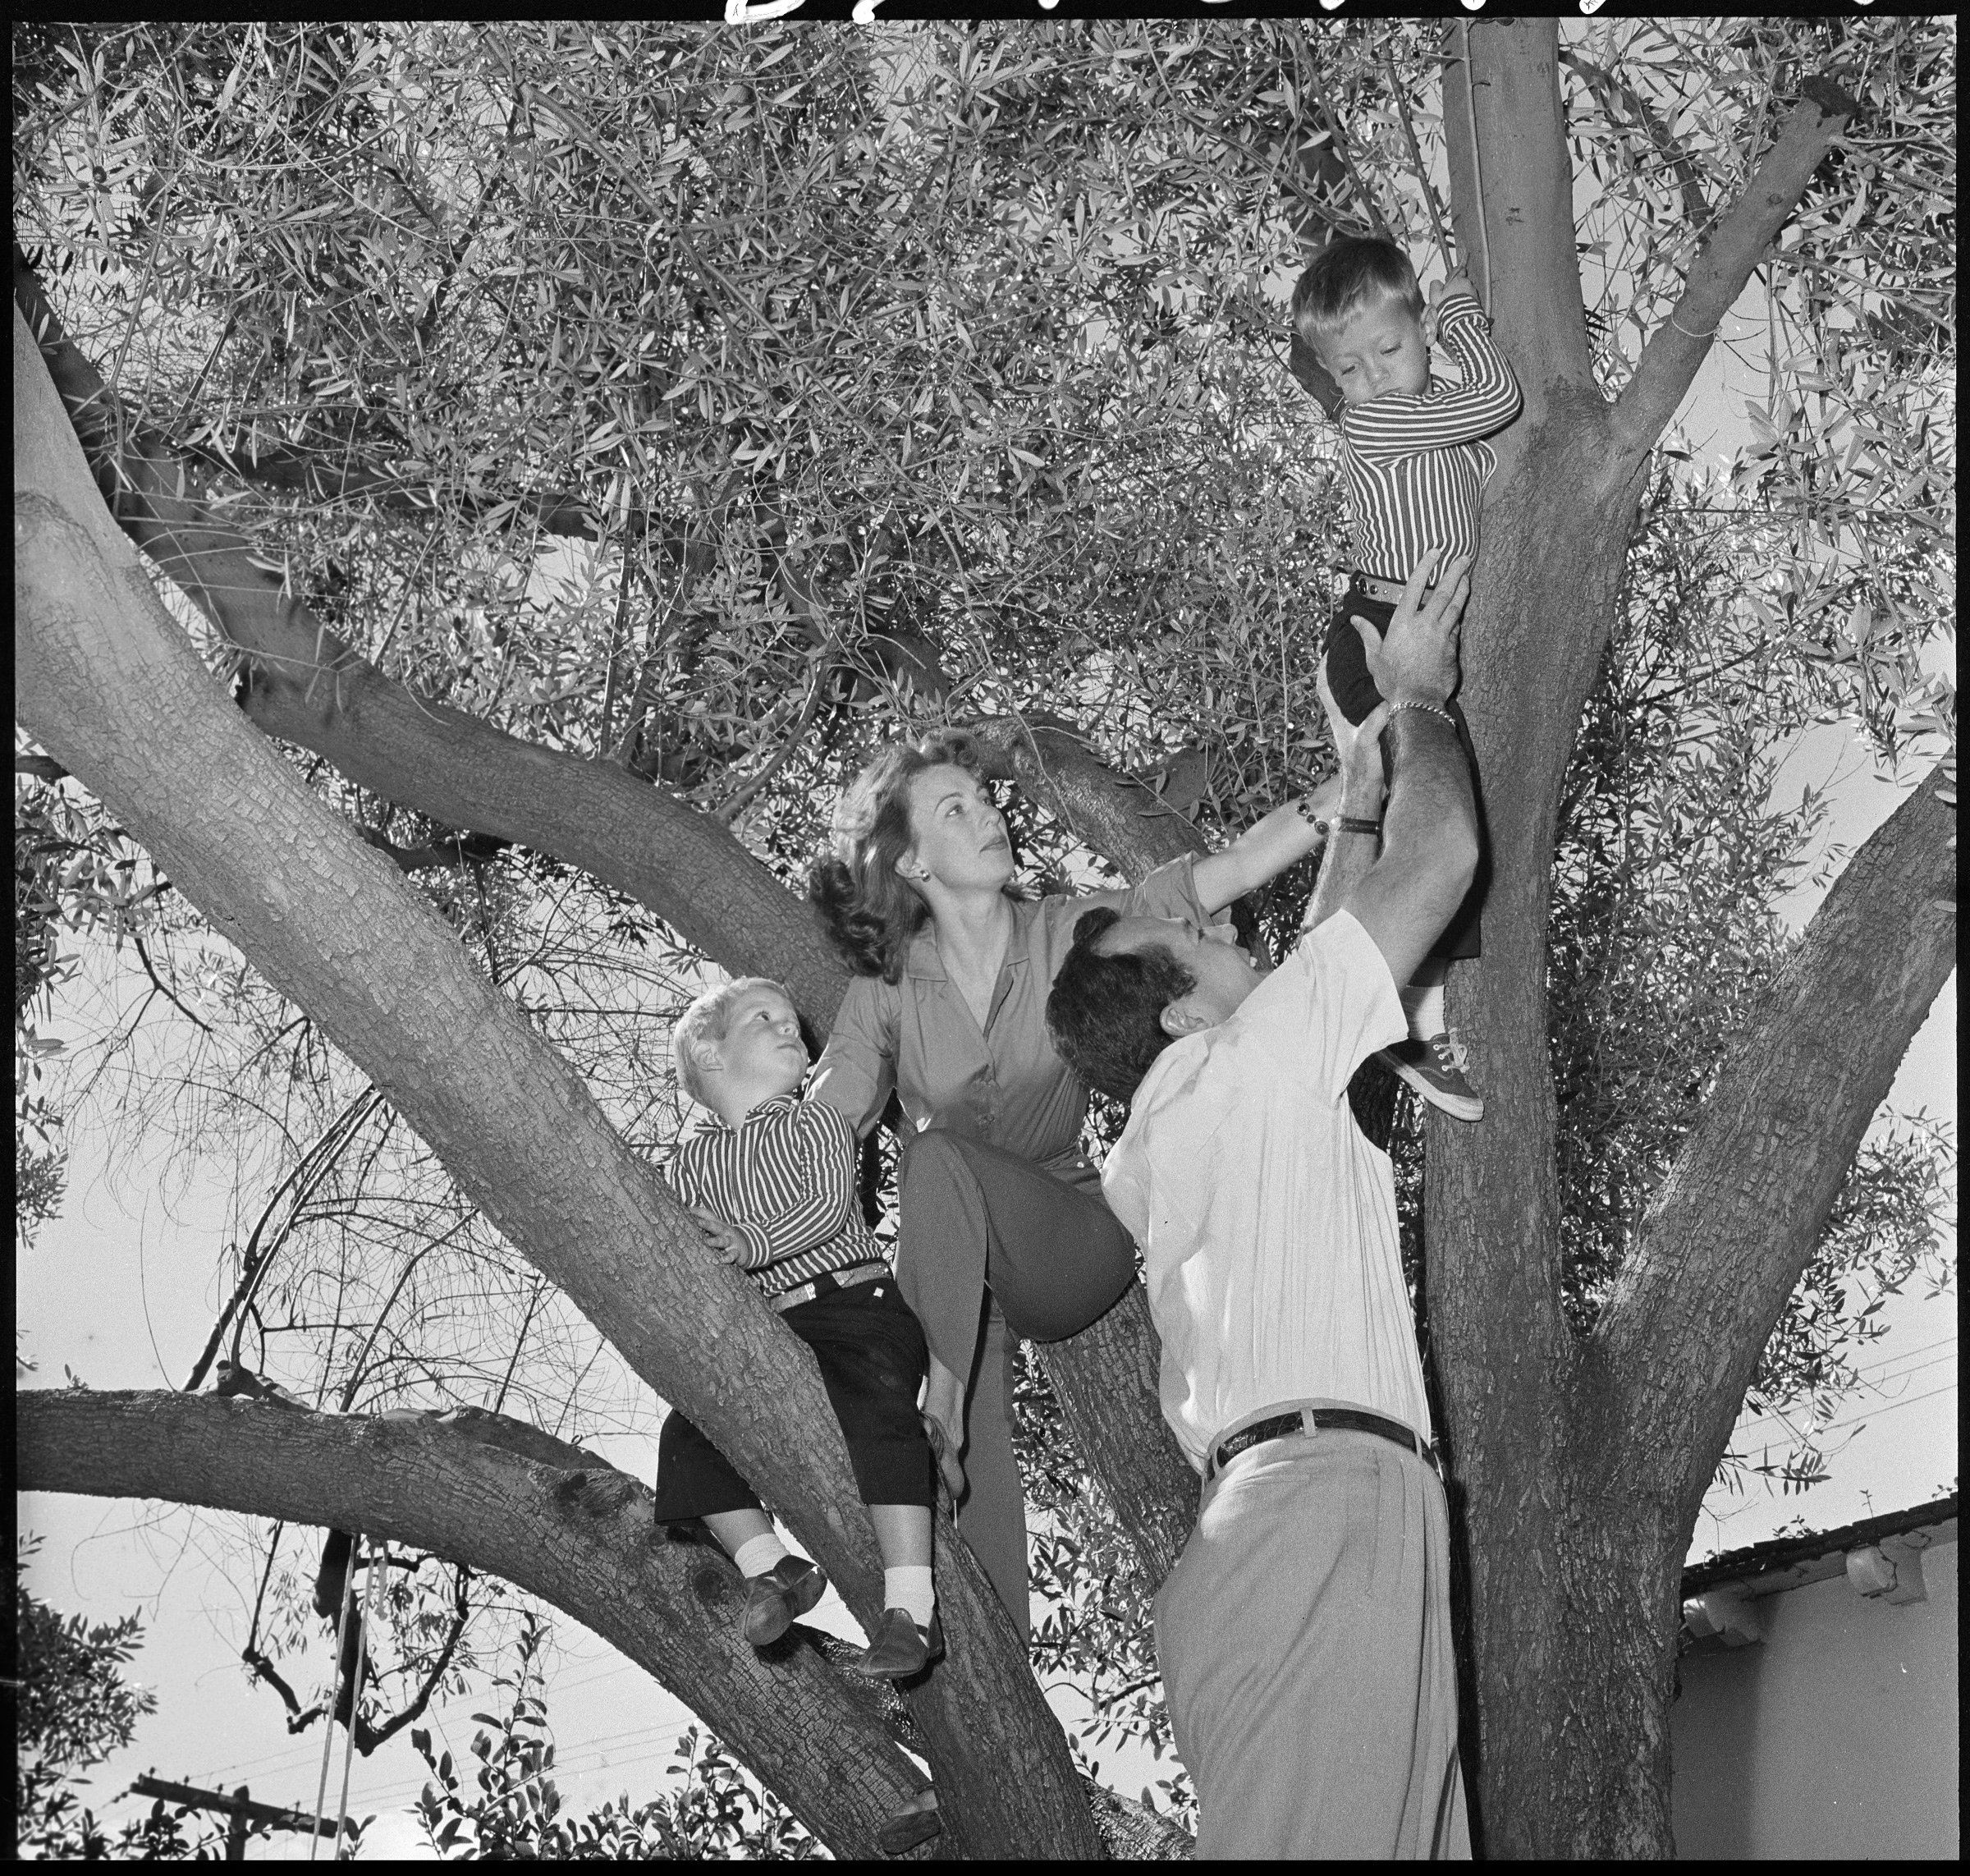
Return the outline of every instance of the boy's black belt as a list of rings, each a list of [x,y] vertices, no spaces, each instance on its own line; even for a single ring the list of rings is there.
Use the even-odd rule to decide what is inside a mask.
[[[889,1265],[879,1260],[852,1265],[839,1270],[824,1273],[809,1282],[766,1298],[772,1308],[782,1313],[826,1294],[890,1275]]]
[[[1358,1431],[1371,1433],[1418,1453],[1440,1477],[1442,1470],[1433,1447],[1404,1423],[1363,1410],[1335,1407],[1308,1407],[1262,1420],[1243,1428],[1217,1444],[1210,1454],[1206,1475],[1207,1482],[1239,1453],[1272,1439],[1322,1429]]]

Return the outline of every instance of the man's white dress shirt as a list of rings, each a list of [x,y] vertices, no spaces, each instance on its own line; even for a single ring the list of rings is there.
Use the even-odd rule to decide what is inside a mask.
[[[1407,1034],[1397,989],[1379,950],[1358,921],[1345,910],[1328,919],[1220,1026],[1171,1043],[1140,1084],[1126,1130],[1106,1158],[1102,1185],[1111,1207],[1143,1250],[1149,1304],[1161,1339],[1162,1409],[1188,1456],[1201,1473],[1209,1443],[1239,1420],[1272,1404],[1317,1399],[1358,1405],[1407,1424],[1427,1441],[1431,1428],[1409,1296],[1402,1271],[1390,1162],[1358,1129],[1345,1096],[1349,1080],[1363,1057]]]

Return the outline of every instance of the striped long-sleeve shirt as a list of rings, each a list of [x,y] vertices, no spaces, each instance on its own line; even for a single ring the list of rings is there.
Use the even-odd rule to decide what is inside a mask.
[[[861,1218],[856,1187],[857,1135],[836,1109],[790,1094],[772,1099],[751,1111],[736,1131],[715,1116],[676,1149],[666,1170],[669,1182],[684,1204],[708,1211],[737,1227],[746,1243],[745,1267],[769,1299],[829,1272],[883,1259],[883,1248]]]
[[[1492,342],[1487,319],[1476,300],[1459,295],[1443,303],[1436,337],[1459,362],[1463,380],[1456,387],[1432,387],[1416,395],[1393,395],[1345,407],[1339,417],[1354,567],[1363,575],[1399,583],[1406,580],[1427,549],[1475,556],[1482,486],[1496,466],[1496,456],[1482,439],[1509,423],[1520,406],[1520,393],[1514,373]]]

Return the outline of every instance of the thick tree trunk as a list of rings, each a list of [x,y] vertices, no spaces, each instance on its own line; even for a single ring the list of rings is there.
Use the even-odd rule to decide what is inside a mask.
[[[1474,596],[1464,626],[1464,704],[1473,726],[1492,865],[1481,961],[1454,974],[1450,1002],[1487,1105],[1477,1126],[1429,1117],[1425,1186],[1427,1317],[1453,1466],[1469,1608],[1467,1747],[1483,1846],[1493,1856],[1638,1856],[1670,1854],[1668,1727],[1680,1564],[1702,1486],[1712,1474],[1745,1384],[1825,1217],[1825,1204],[1795,1206],[1764,1247],[1755,1308],[1630,1310],[1628,1336],[1578,1344],[1561,1314],[1555,1099],[1547,1051],[1546,932],[1554,828],[1565,767],[1612,617],[1648,454],[1706,349],[1665,331],[1629,395],[1610,405],[1594,382],[1585,340],[1553,21],[1514,19],[1454,29],[1444,94],[1455,222],[1525,393],[1522,418],[1499,439]],[[1838,93],[1808,90],[1739,206],[1718,224],[1693,272],[1692,302],[1709,314],[1729,306],[1845,119]],[[1699,1264],[1743,1250],[1728,1223],[1727,1177],[1690,1199],[1667,1257],[1672,1294],[1700,1242]],[[1862,1001],[1897,1059],[1934,989],[1926,963],[1905,996]],[[1887,1080],[1876,1072],[1843,1104],[1840,1126],[1815,1136],[1844,1169]],[[1771,1082],[1745,1090],[1749,1130],[1765,1128],[1788,1098]],[[1850,932],[1836,947],[1853,964],[1867,957]]]
[[[588,1315],[644,1379],[699,1420],[800,1534],[865,1623],[882,1608],[871,1530],[814,1366],[741,1276],[712,1255],[661,1183],[611,1129],[577,1076],[468,962],[452,933],[381,856],[360,844],[218,694],[101,505],[61,404],[19,313],[16,319],[16,705],[21,722],[119,815],[183,891],[278,989],[309,1012],[419,1132],[497,1227]],[[913,1699],[956,1846],[975,1851],[1098,1855],[1100,1848],[1060,1732],[978,1568],[962,1544],[946,1542],[938,1560],[951,1655]]]
[[[653,1541],[648,1490],[612,1470],[557,1470],[433,1424],[283,1411],[243,1397],[41,1389],[16,1396],[17,1488],[145,1498],[166,1484],[174,1501],[346,1530],[414,1547],[516,1585],[586,1626],[685,1701],[839,1857],[875,1856],[877,1830],[924,1782],[894,1742],[872,1690],[845,1680],[815,1649],[799,1638],[763,1655],[744,1642],[736,1626],[742,1581],[722,1553]]]

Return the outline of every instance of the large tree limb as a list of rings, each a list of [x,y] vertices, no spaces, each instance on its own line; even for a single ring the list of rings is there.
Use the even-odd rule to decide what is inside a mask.
[[[1860,107],[1828,77],[1807,80],[1802,101],[1788,114],[1772,145],[1741,197],[1705,243],[1690,271],[1685,290],[1675,307],[1649,340],[1615,408],[1616,433],[1630,455],[1647,452],[1670,423],[1707,352],[1718,326],[1795,209],[1814,172]]]
[[[1173,859],[1210,851],[1203,834],[1145,785],[1116,774],[1092,754],[1081,734],[1056,719],[1029,717],[981,719],[969,725],[990,778],[1015,781],[1087,846],[1118,866],[1132,881]]]
[[[1814,1249],[1832,1202],[1910,1042],[1954,966],[1956,925],[1954,818],[1936,769],[1853,856],[1764,998],[1644,1218],[1638,1244],[1608,1298],[1596,1333],[1626,1401],[1622,1417],[1650,1451],[1674,1456],[1681,1470],[1671,1481],[1692,1519],[1712,1475],[1765,1343]]]
[[[407,1544],[522,1587],[602,1636],[694,1710],[839,1857],[876,1855],[878,1828],[923,1782],[894,1744],[873,1702],[848,1686],[815,1649],[798,1641],[760,1654],[737,1631],[741,1580],[721,1553],[653,1541],[649,1493],[635,1481],[609,1470],[562,1470],[430,1423],[281,1411],[252,1400],[176,1393],[39,1390],[16,1395],[17,1487],[25,1490],[155,1498],[346,1530]]]
[[[813,1364],[743,1277],[713,1257],[660,1181],[613,1131],[573,1070],[480,975],[435,912],[321,802],[219,694],[102,506],[60,401],[20,314],[16,314],[16,710],[24,726],[112,810],[190,899],[276,988],[310,1013],[437,1153],[466,1195],[589,1318],[644,1381],[690,1413],[801,1535],[865,1623],[882,1608],[871,1530]],[[937,1576],[952,1651],[913,1700],[959,1843],[1099,1854],[1065,1746],[1007,1621],[964,1545],[940,1546]]]

